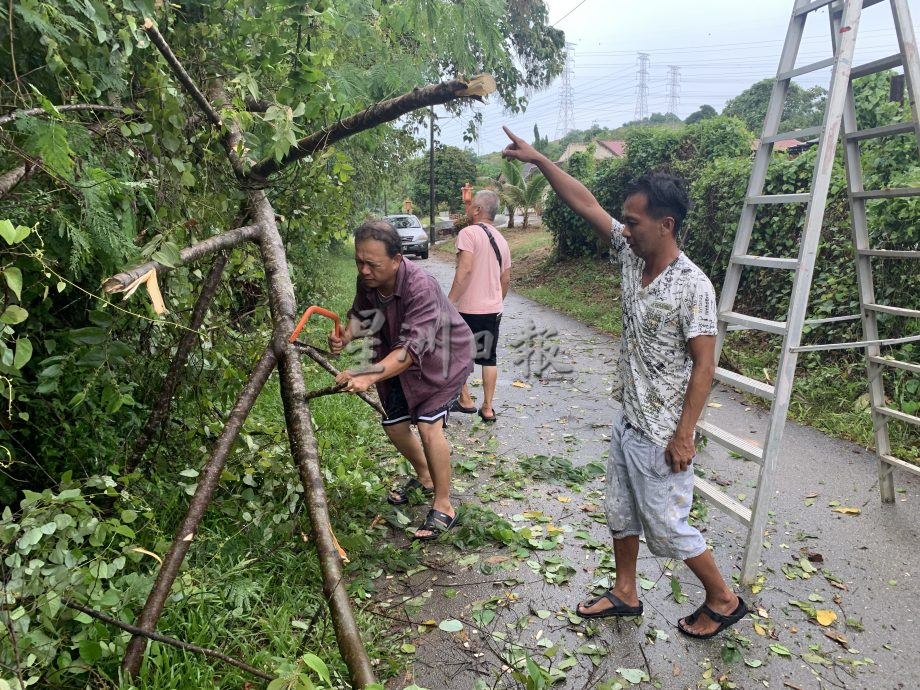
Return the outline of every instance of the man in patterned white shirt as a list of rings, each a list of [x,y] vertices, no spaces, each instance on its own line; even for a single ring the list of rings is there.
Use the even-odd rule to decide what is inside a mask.
[[[710,390],[715,365],[716,303],[713,287],[706,275],[679,250],[677,234],[690,202],[680,179],[657,173],[643,176],[629,186],[623,209],[623,224],[610,216],[582,184],[505,127],[511,142],[502,154],[506,157],[536,164],[560,198],[589,223],[604,240],[611,242],[611,252],[622,268],[622,347],[618,375],[622,390],[623,414],[614,426],[607,470],[605,510],[613,540],[616,569],[616,584],[605,593],[580,603],[576,611],[583,618],[642,615],[643,605],[638,596],[636,567],[640,540],[643,531],[650,551],[657,556],[683,560],[705,587],[705,601],[694,613],[679,620],[677,628],[688,636],[705,639],[713,636],[745,617],[747,606],[727,585],[699,531],[688,523],[693,491],[694,429]]]

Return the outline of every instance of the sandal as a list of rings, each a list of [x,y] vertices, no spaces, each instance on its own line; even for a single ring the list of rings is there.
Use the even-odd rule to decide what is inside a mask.
[[[590,619],[608,617],[642,616],[644,608],[643,604],[640,600],[638,606],[630,606],[614,595],[609,590],[598,596],[581,603],[576,608],[575,614],[584,619]],[[596,612],[584,612],[582,607],[589,608],[595,605],[603,599],[607,599],[613,606]]]
[[[492,416],[487,416],[483,413],[481,408],[477,411],[484,424],[492,424],[496,422],[496,414],[493,412]]]
[[[475,406],[467,407],[462,406],[459,401],[455,401],[451,406],[450,411],[455,412],[467,414],[472,414],[477,412],[477,408]]]
[[[698,639],[708,639],[713,637],[742,619],[748,612],[745,602],[738,596],[738,605],[733,613],[726,615],[715,612],[705,604],[701,605],[695,612],[679,621],[677,626],[680,632],[687,636]],[[713,621],[719,624],[715,630],[709,633],[703,634],[695,633],[683,627],[683,623],[691,625],[697,621],[701,614],[705,614]]]
[[[443,512],[433,509],[430,509],[422,526],[417,529],[416,533],[420,530],[426,530],[432,533],[426,536],[417,536],[413,535],[413,540],[422,541],[428,541],[437,539],[445,532],[450,530],[457,524],[459,515],[458,512],[452,517]]]
[[[387,498],[387,502],[392,505],[403,505],[408,503],[411,493],[419,489],[425,497],[434,495],[434,487],[426,487],[416,478],[411,478],[402,486],[391,490]],[[394,499],[392,495],[396,495],[398,498]]]

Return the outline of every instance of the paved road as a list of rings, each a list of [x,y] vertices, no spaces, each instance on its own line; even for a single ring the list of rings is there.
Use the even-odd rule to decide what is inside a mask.
[[[554,537],[562,543],[552,550],[516,551],[497,546],[471,553],[447,544],[427,545],[426,571],[389,579],[380,599],[405,608],[414,622],[461,619],[462,632],[412,627],[417,651],[408,676],[392,679],[390,689],[415,684],[425,688],[523,687],[512,678],[507,666],[525,651],[543,665],[567,674],[553,688],[593,688],[611,679],[629,687],[626,677],[641,671],[663,688],[721,688],[920,688],[920,585],[920,481],[901,472],[896,476],[897,500],[892,506],[879,503],[875,457],[863,449],[791,423],[787,428],[758,590],[740,592],[759,614],[736,625],[734,633],[703,642],[684,639],[673,626],[701,602],[701,588],[685,566],[655,558],[642,546],[639,569],[644,582],[645,617],[634,621],[604,620],[590,627],[572,622],[568,615],[591,587],[612,573],[606,528],[592,513],[601,502],[602,481],[592,480],[580,489],[537,478],[533,461],[522,470],[521,459],[536,456],[568,458],[575,466],[605,462],[610,428],[619,406],[610,398],[610,376],[618,341],[513,293],[507,299],[502,326],[496,426],[484,427],[471,416],[454,415],[450,432],[454,447],[456,499],[471,510],[478,505],[509,519],[515,528],[529,527],[535,544]],[[706,475],[750,507],[757,466],[714,449],[697,460]],[[723,572],[738,576],[746,535],[740,525],[711,507],[703,528]],[[573,367],[566,375],[547,367],[541,376],[528,376],[524,363],[514,365],[511,344],[533,330],[556,329],[557,363]],[[767,416],[730,390],[719,388],[713,400],[722,406],[708,411],[721,424],[756,442],[764,434]],[[434,256],[422,264],[449,288],[453,265]],[[818,624],[806,609],[833,611],[837,619],[826,627]],[[672,572],[690,601],[678,605],[672,594]],[[859,508],[859,515],[832,512],[834,507]]]

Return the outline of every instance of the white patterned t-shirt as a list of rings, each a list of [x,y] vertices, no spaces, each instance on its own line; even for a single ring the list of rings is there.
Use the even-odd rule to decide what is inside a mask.
[[[612,226],[611,259],[620,264],[622,275],[622,345],[614,396],[619,386],[626,420],[657,444],[667,446],[675,431],[679,420],[692,368],[687,341],[700,335],[716,335],[717,311],[714,289],[709,279],[683,252],[644,289],[641,284],[644,260],[636,256],[626,243],[622,235],[623,225],[614,218]]]

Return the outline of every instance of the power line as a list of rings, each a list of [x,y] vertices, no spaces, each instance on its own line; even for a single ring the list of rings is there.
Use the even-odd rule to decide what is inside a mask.
[[[559,23],[570,15],[588,0],[581,0],[577,5],[559,19],[554,22],[554,23],[549,26],[554,27]]]

